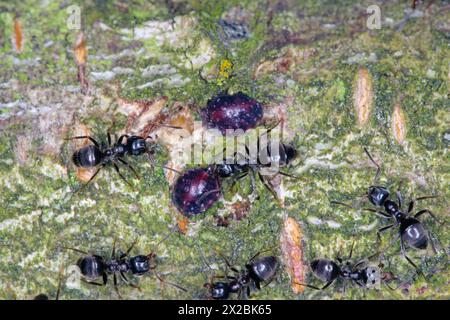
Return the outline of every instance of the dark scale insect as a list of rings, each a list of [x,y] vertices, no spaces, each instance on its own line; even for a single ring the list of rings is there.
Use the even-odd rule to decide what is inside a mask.
[[[396,194],[397,198],[397,202],[390,199],[391,194],[388,189],[382,186],[373,185],[369,187],[367,197],[372,204],[378,208],[382,208],[384,211],[368,208],[363,208],[363,210],[373,212],[384,218],[393,220],[395,222],[378,230],[377,235],[378,241],[381,241],[381,233],[394,227],[398,228],[400,241],[401,253],[410,264],[420,273],[422,273],[417,266],[406,254],[406,249],[405,244],[415,249],[424,250],[427,248],[430,237],[422,222],[418,218],[423,214],[427,213],[439,223],[436,217],[430,210],[426,209],[421,210],[411,216],[416,201],[432,198],[436,198],[438,196],[425,196],[414,199],[409,203],[407,212],[402,212],[403,202],[403,197],[398,190]],[[374,160],[366,148],[363,148],[372,162],[377,168],[377,170],[374,181],[377,182],[382,168]],[[352,208],[351,206],[337,201],[332,201],[333,204],[340,204]]]
[[[251,286],[255,286],[260,291],[262,283],[266,283],[267,286],[274,278],[279,265],[277,258],[273,256],[266,256],[256,259],[260,253],[258,253],[253,257],[252,257],[246,265],[244,270],[240,271],[230,264],[224,256],[223,258],[228,266],[234,273],[233,277],[229,275],[223,276],[216,276],[212,278],[210,282],[205,284],[204,287],[208,289],[208,294],[210,298],[217,300],[225,300],[229,298],[230,294],[237,294],[239,298],[250,297],[251,290]],[[213,282],[214,278],[224,278],[226,281]]]
[[[330,286],[335,281],[341,278],[344,282],[344,292],[345,290],[345,286],[348,281],[360,287],[366,288],[373,287],[381,283],[381,273],[379,267],[371,266],[368,265],[368,261],[375,256],[379,254],[378,253],[366,259],[360,260],[356,262],[351,261],[353,249],[353,244],[348,257],[344,262],[340,257],[336,257],[336,262],[328,259],[316,259],[311,262],[310,266],[315,276],[327,284],[320,288],[306,284],[300,284],[316,290],[323,290]]]
[[[172,189],[172,201],[176,208],[184,215],[188,217],[202,213],[207,210],[218,201],[221,193],[221,186],[219,178],[213,171],[211,167],[205,168],[197,168],[188,170],[181,174],[174,183]]]
[[[244,131],[255,128],[260,124],[263,117],[263,108],[261,104],[243,93],[239,92],[231,95],[223,94],[218,96],[208,101],[207,106],[200,111],[204,125],[209,128],[215,128],[225,135],[227,130],[236,130],[241,129]]]
[[[111,257],[109,260],[99,255],[91,254],[81,250],[73,248],[66,248],[84,254],[77,262],[77,266],[79,267],[82,277],[82,281],[93,285],[102,286],[107,285],[108,275],[113,275],[113,280],[114,288],[120,299],[122,295],[119,293],[117,277],[118,275],[127,285],[140,290],[138,286],[134,284],[127,278],[126,274],[130,274],[134,276],[141,276],[153,272],[160,281],[171,285],[181,290],[186,291],[185,289],[175,284],[163,280],[155,270],[156,266],[156,254],[153,252],[147,255],[142,255],[130,256],[129,254],[136,242],[131,245],[125,253],[120,252],[116,256],[115,241],[114,242]],[[103,282],[96,282],[101,277]]]

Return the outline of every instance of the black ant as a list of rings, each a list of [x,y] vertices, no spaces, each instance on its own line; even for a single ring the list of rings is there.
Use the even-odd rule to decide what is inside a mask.
[[[374,206],[385,209],[384,211],[368,208],[363,209],[377,214],[388,219],[394,219],[394,223],[386,226],[378,230],[377,235],[378,241],[381,241],[381,233],[389,229],[394,227],[398,228],[401,249],[401,253],[410,264],[419,272],[421,272],[416,265],[406,254],[405,242],[410,247],[417,249],[424,250],[427,248],[430,238],[423,224],[417,219],[423,214],[427,213],[439,223],[439,222],[433,213],[427,209],[420,210],[412,217],[410,216],[413,210],[416,201],[432,198],[436,198],[438,196],[425,196],[414,199],[409,203],[407,213],[401,211],[403,204],[403,198],[399,190],[397,193],[397,202],[390,199],[390,192],[384,186],[371,185],[368,190],[367,196],[369,200]],[[366,148],[363,148],[373,164],[378,168],[375,176],[374,183],[378,181],[381,170],[380,165],[375,161]],[[337,201],[333,201],[330,203],[343,205],[352,208],[351,206]]]
[[[222,191],[221,180],[228,178],[233,179],[233,185],[239,180],[245,177],[251,173],[252,190],[254,190],[254,176],[256,173],[264,185],[276,199],[278,198],[276,193],[260,172],[262,168],[270,168],[272,164],[281,167],[285,167],[296,157],[297,153],[296,149],[291,146],[280,143],[278,144],[279,152],[271,152],[272,143],[268,143],[264,148],[261,148],[259,136],[257,142],[258,158],[254,161],[250,161],[251,154],[246,145],[246,152],[247,154],[241,162],[237,157],[237,151],[234,155],[235,159],[223,159],[221,163],[212,165],[205,168],[196,168],[188,170],[181,174],[173,184],[172,193],[172,201],[181,213],[188,217],[204,212],[210,208],[219,198]],[[294,178],[298,178],[282,171],[277,171],[282,175]],[[221,155],[225,158],[225,149]]]
[[[249,261],[245,266],[245,270],[240,271],[230,264],[226,258],[222,257],[225,261],[227,265],[235,274],[234,276],[214,276],[209,283],[207,283],[203,286],[208,289],[209,297],[216,300],[223,300],[228,299],[231,293],[236,293],[239,298],[250,297],[251,290],[250,288],[252,284],[259,290],[261,289],[261,283],[266,282],[266,286],[273,280],[279,265],[277,258],[273,256],[266,256],[256,259],[260,254],[262,252],[259,252],[249,260]],[[225,278],[227,281],[212,282],[216,278]]]
[[[77,136],[69,138],[66,140],[81,139],[88,139],[94,144],[92,145],[85,146],[75,151],[72,156],[72,160],[76,167],[88,168],[99,167],[85,185],[85,186],[91,182],[103,167],[112,164],[115,170],[126,183],[131,186],[131,184],[124,178],[119,169],[120,164],[124,165],[133,172],[138,180],[139,176],[135,169],[127,162],[123,158],[128,155],[137,156],[147,153],[151,161],[151,155],[154,152],[155,142],[146,142],[150,137],[145,138],[140,136],[124,134],[119,137],[115,143],[112,143],[110,133],[107,131],[108,146],[103,143],[99,144],[95,139],[89,136]],[[182,129],[178,127],[163,125],[166,127]],[[164,166],[161,166],[167,169],[171,169]],[[156,165],[152,161],[152,165]]]
[[[266,139],[265,143],[261,143],[260,136],[258,136],[256,154],[256,160],[247,146],[245,146],[245,155],[240,156],[243,159],[236,159],[240,154],[237,152],[234,153],[234,158],[230,159],[225,158],[222,163],[214,165],[214,171],[220,179],[229,178],[233,178],[233,185],[237,181],[251,174],[252,190],[254,189],[254,176],[256,174],[265,187],[273,196],[276,200],[278,197],[276,193],[261,172],[262,169],[270,169],[273,165],[282,168],[290,164],[297,156],[297,150],[291,146],[278,141],[278,152],[272,152],[272,141]],[[278,169],[278,173],[284,176],[298,179],[299,178]],[[273,129],[269,129],[267,133],[271,131]]]
[[[135,285],[127,278],[126,274],[130,273],[134,276],[141,276],[152,272],[155,274],[159,281],[169,284],[181,290],[186,292],[187,290],[175,284],[166,281],[155,271],[156,265],[156,255],[153,251],[147,255],[142,255],[130,256],[129,254],[136,243],[136,241],[131,245],[125,253],[120,252],[116,256],[115,241],[114,242],[111,257],[109,260],[99,255],[91,254],[81,250],[73,248],[66,248],[80,253],[84,255],[77,261],[77,265],[79,268],[82,276],[81,280],[86,283],[98,286],[102,286],[107,285],[108,275],[113,275],[113,280],[114,288],[120,299],[122,295],[119,293],[117,277],[118,276],[128,285],[136,289],[140,290],[139,286]],[[101,277],[103,282],[96,282],[96,280]]]
[[[345,291],[345,282],[350,281],[359,287],[366,288],[375,286],[381,282],[381,273],[379,267],[369,266],[368,263],[372,258],[378,255],[378,253],[375,254],[366,259],[363,259],[356,262],[351,260],[354,246],[354,243],[353,243],[348,257],[344,260],[338,256],[334,261],[327,259],[316,259],[311,262],[310,266],[315,276],[327,283],[321,288],[306,284],[300,284],[316,290],[323,290],[330,286],[335,280],[340,279],[344,280],[344,293]]]

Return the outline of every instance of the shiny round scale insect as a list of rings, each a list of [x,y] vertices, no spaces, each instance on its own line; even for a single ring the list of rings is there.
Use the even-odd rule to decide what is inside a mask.
[[[172,201],[176,208],[184,215],[188,217],[202,213],[203,213],[217,202],[221,193],[221,187],[219,178],[213,171],[211,167],[205,168],[198,168],[187,170],[178,177],[174,183],[172,189]]]
[[[263,117],[263,108],[261,104],[243,93],[239,92],[231,95],[220,95],[208,101],[207,106],[200,111],[204,125],[208,128],[215,128],[225,135],[227,130],[236,130],[241,129],[245,131],[256,127],[260,124]]]

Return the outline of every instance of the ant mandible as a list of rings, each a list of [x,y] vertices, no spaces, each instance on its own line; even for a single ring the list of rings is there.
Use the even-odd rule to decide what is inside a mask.
[[[374,179],[374,185],[370,186],[367,193],[367,197],[372,204],[378,208],[384,209],[384,211],[370,208],[363,208],[363,209],[377,214],[387,219],[394,219],[393,223],[378,230],[377,235],[378,241],[381,241],[381,233],[394,227],[398,228],[400,241],[401,253],[410,264],[420,273],[421,273],[416,264],[407,256],[406,251],[405,243],[410,247],[421,250],[426,250],[430,237],[422,222],[417,218],[426,213],[428,214],[439,223],[440,223],[432,212],[428,209],[424,209],[417,212],[412,216],[411,215],[414,208],[415,202],[426,199],[438,197],[436,196],[423,196],[412,200],[408,206],[407,212],[402,212],[403,202],[403,198],[399,190],[397,193],[397,202],[390,199],[391,194],[386,187],[375,185],[378,182],[381,171],[381,167],[373,158],[366,147],[364,150],[373,164],[378,168]],[[350,205],[336,201],[332,201],[331,204],[337,204],[352,208]]]

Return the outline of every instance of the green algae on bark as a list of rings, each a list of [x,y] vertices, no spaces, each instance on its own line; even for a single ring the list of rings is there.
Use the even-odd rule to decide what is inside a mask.
[[[217,216],[226,216],[233,200],[248,198],[249,180],[241,181],[236,194],[226,190],[224,200],[189,224],[186,236],[174,234],[158,246],[158,271],[166,279],[188,288],[187,294],[158,282],[154,276],[139,278],[140,291],[124,286],[119,287],[123,296],[128,299],[185,298],[205,298],[203,285],[211,274],[224,272],[218,250],[240,266],[257,251],[271,248],[278,242],[286,214],[302,223],[305,243],[303,250],[306,262],[319,257],[333,258],[341,247],[345,253],[356,239],[355,256],[363,258],[372,254],[376,239],[376,231],[385,221],[362,211],[330,206],[331,199],[354,204],[357,209],[368,205],[362,198],[376,171],[362,150],[365,145],[382,165],[381,183],[396,191],[399,184],[406,199],[432,194],[441,196],[418,204],[416,208],[430,208],[441,220],[448,221],[448,148],[450,139],[448,103],[449,65],[449,10],[443,1],[437,1],[427,10],[421,6],[416,18],[409,19],[400,31],[396,27],[408,5],[403,1],[375,1],[382,9],[382,29],[368,31],[365,19],[366,7],[374,1],[268,1],[137,1],[136,2],[74,1],[82,11],[82,28],[88,45],[87,76],[91,87],[86,94],[80,92],[73,50],[79,31],[68,29],[66,5],[46,1],[34,6],[30,1],[13,1],[0,4],[0,194],[0,299],[26,299],[45,291],[50,297],[56,293],[60,265],[66,270],[61,299],[117,299],[110,286],[98,288],[77,283],[73,267],[78,255],[62,248],[67,245],[109,256],[114,238],[123,251],[137,238],[135,253],[148,253],[176,224],[176,214],[170,203],[169,186],[162,168],[153,168],[143,159],[132,161],[142,178],[132,181],[134,188],[127,187],[110,169],[105,169],[84,192],[74,195],[73,190],[80,186],[70,161],[73,146],[64,140],[78,123],[86,125],[94,136],[104,139],[107,129],[124,130],[128,119],[120,110],[119,99],[154,100],[167,95],[170,105],[176,101],[190,107],[191,113],[199,119],[197,111],[211,97],[224,90],[246,92],[276,110],[285,108],[286,135],[299,151],[300,157],[289,169],[299,180],[284,179],[285,204],[283,209],[267,195],[263,186],[257,185],[258,200],[250,196],[251,206],[243,220],[231,220],[227,228],[217,226]],[[256,299],[307,299],[311,298],[374,299],[449,299],[448,229],[424,217],[431,236],[436,238],[436,250],[407,252],[425,272],[426,279],[420,278],[400,255],[398,242],[389,245],[394,233],[383,236],[385,272],[391,272],[406,284],[394,293],[382,286],[379,290],[348,289],[344,295],[337,285],[324,292],[307,290],[299,296],[292,292],[289,277],[282,269],[272,284],[251,296]],[[374,99],[368,121],[363,127],[357,126],[353,100],[355,75],[362,66],[371,74]],[[249,29],[248,37],[233,39],[217,27],[219,18],[245,22]],[[393,111],[399,100],[406,119],[407,130],[401,145],[392,132]],[[15,15],[21,19],[24,35],[23,53],[16,53],[11,40]],[[218,79],[220,67],[224,60],[232,62],[231,77]],[[166,163],[170,156],[163,146],[156,156],[157,163]],[[309,272],[306,279],[317,284]],[[280,249],[273,249],[275,255],[281,256]]]

